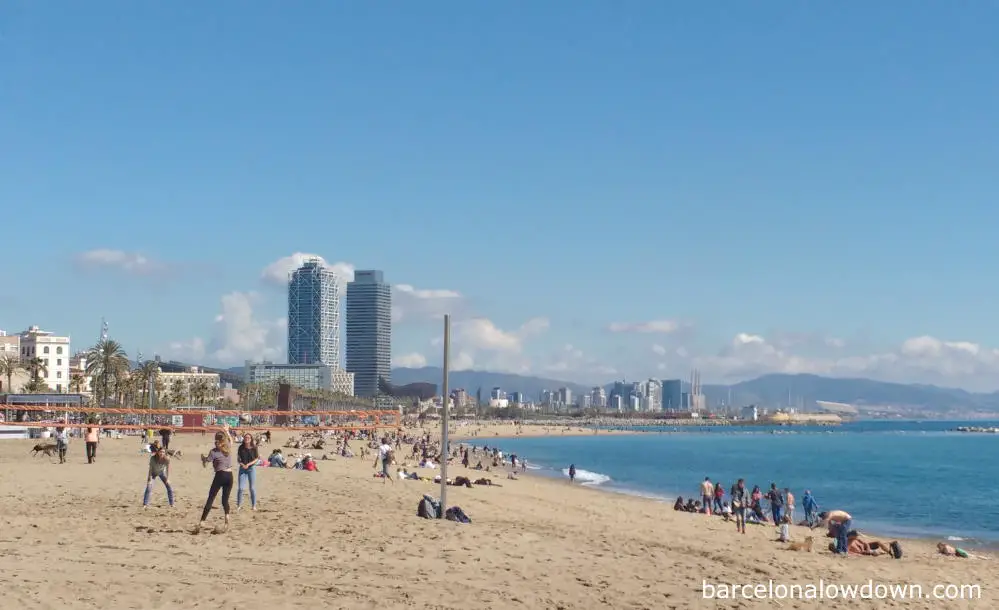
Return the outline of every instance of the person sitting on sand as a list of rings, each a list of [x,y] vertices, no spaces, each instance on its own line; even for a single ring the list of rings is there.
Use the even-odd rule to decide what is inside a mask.
[[[720,513],[722,516],[724,521],[727,522],[731,521],[733,516],[733,511],[728,501],[723,503]]]
[[[302,461],[302,470],[313,472],[319,472],[318,466],[316,462],[311,455],[312,454],[307,454]]]
[[[269,467],[286,468],[284,469],[290,468],[285,458],[280,449],[275,448],[272,452],[268,459]]]
[[[673,507],[675,511],[684,511],[684,499],[682,496],[678,496],[675,502]]]
[[[944,542],[939,542],[937,548],[939,553],[946,556],[954,556],[962,558],[969,558],[970,554],[963,549],[955,547]]]

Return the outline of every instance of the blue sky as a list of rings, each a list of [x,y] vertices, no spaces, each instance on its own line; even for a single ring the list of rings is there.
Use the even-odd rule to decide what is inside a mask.
[[[994,175],[999,163],[998,5],[990,3],[680,3],[668,2],[176,3],[94,2],[84,3],[4,2],[0,8],[0,192],[9,260],[1,274],[0,327],[12,332],[32,324],[72,335],[77,348],[96,340],[102,315],[128,350],[238,364],[244,357],[281,356],[282,289],[261,279],[264,267],[296,253],[318,253],[328,261],[384,270],[389,281],[413,286],[394,330],[394,351],[401,362],[439,362],[437,313],[456,312],[456,354],[467,365],[598,381],[613,377],[684,376],[696,365],[711,382],[778,369],[995,388],[999,367],[999,327],[991,323],[999,294]]]

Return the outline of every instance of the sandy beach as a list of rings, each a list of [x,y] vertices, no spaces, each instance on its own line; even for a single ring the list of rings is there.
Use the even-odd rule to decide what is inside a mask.
[[[188,533],[199,516],[212,475],[196,457],[207,450],[212,438],[199,435],[177,435],[171,447],[183,449],[185,458],[173,464],[172,480],[178,495],[178,507],[169,510],[161,483],[156,485],[151,508],[140,506],[148,457],[140,454],[136,437],[101,441],[97,464],[86,465],[83,442],[73,440],[67,465],[28,454],[33,442],[9,440],[0,443],[0,579],[5,607],[35,609],[326,608],[644,608],[857,607],[996,608],[999,564],[994,558],[961,560],[937,555],[928,543],[904,540],[905,558],[835,557],[824,549],[827,539],[817,538],[816,553],[785,551],[770,527],[752,526],[744,537],[718,518],[675,512],[664,503],[597,491],[535,476],[512,481],[495,474],[496,487],[449,488],[448,505],[460,505],[474,522],[469,525],[416,518],[416,504],[423,493],[438,494],[439,486],[416,481],[386,483],[373,477],[372,458],[321,460],[319,473],[261,468],[257,476],[261,510],[238,512],[228,534]],[[928,597],[934,585],[981,584],[980,601],[910,600],[709,600],[702,597],[704,579],[713,584],[836,584],[893,583],[920,584]],[[215,509],[209,522],[221,523],[221,509]],[[273,438],[278,447],[289,435],[277,432]]]

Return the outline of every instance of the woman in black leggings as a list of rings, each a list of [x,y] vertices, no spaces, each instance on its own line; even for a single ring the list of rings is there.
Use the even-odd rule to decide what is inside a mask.
[[[198,529],[200,530],[209,515],[217,494],[221,489],[222,493],[221,503],[225,514],[223,531],[228,528],[230,520],[230,512],[229,499],[233,484],[230,436],[227,429],[223,432],[217,432],[215,436],[215,446],[209,453],[207,457],[212,462],[214,475]]]

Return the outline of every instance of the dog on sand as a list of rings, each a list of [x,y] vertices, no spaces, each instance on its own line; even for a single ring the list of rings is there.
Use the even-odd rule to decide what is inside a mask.
[[[37,456],[38,453],[42,453],[49,457],[53,457],[57,452],[57,446],[52,444],[45,444],[39,443],[34,446],[31,452],[33,456]]]
[[[207,464],[211,462],[211,460],[207,455],[201,454],[200,457],[203,468],[207,466]]]
[[[169,457],[174,458],[179,460],[182,459],[182,450],[179,449],[175,450],[169,450],[169,449],[165,451]]]
[[[813,544],[814,540],[812,536],[808,536],[802,541],[789,543],[787,550],[791,551],[806,552],[812,552]]]

